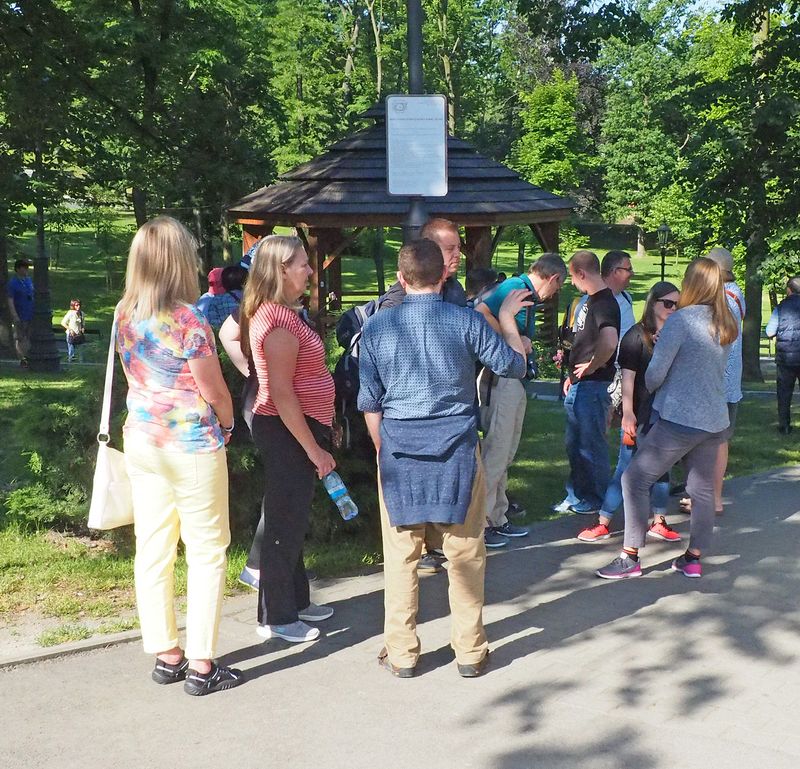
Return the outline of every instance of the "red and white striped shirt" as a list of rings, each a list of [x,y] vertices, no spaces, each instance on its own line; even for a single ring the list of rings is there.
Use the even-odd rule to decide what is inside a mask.
[[[283,305],[265,303],[255,312],[249,327],[250,344],[258,380],[258,391],[253,410],[255,414],[277,416],[278,412],[270,392],[268,371],[263,346],[265,338],[275,329],[280,328],[287,330],[299,340],[299,349],[293,381],[293,386],[304,414],[329,427],[333,422],[335,391],[334,382],[326,366],[324,344],[319,335],[301,319],[297,312]]]

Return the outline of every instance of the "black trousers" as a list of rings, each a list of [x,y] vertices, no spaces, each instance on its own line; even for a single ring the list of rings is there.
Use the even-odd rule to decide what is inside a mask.
[[[784,428],[790,427],[790,410],[792,398],[796,380],[800,379],[800,366],[793,366],[777,363],[777,374],[776,383],[777,399],[778,421],[779,427]]]
[[[260,578],[258,624],[283,625],[298,621],[298,611],[310,604],[309,587],[303,560],[303,543],[308,530],[317,469],[278,416],[254,415],[252,429],[254,441],[261,455],[265,474],[265,493],[262,505],[263,537],[260,558]],[[307,422],[317,442],[326,450],[330,444],[330,428],[306,416]]]

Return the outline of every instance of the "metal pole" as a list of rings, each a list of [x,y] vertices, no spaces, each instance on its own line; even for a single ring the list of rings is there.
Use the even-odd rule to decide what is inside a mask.
[[[661,246],[661,281],[663,282],[665,279],[665,264],[666,250],[665,246]]]
[[[422,58],[422,24],[423,20],[421,0],[407,0],[407,36],[408,54],[409,88],[409,94],[420,94],[424,93]]]
[[[49,286],[49,260],[46,252],[44,222],[44,205],[41,191],[39,191],[36,200],[36,255],[34,261],[34,314],[32,326],[31,347],[28,358],[30,370],[37,372],[56,372],[60,370],[59,356],[52,328],[52,313]],[[34,165],[36,178],[41,184],[43,167],[41,148],[37,145],[34,152]]]
[[[423,18],[421,0],[407,0],[407,38],[408,56],[409,94],[420,94],[424,93],[422,58],[422,24]],[[417,238],[420,229],[428,219],[423,198],[410,198],[410,204],[407,218],[403,226],[403,240],[404,244],[408,243]]]

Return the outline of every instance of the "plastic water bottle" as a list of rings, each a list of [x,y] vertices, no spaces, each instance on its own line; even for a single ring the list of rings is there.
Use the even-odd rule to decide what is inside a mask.
[[[337,472],[333,471],[322,478],[322,482],[332,500],[336,505],[342,517],[346,521],[355,518],[358,514],[358,509],[351,497],[343,481]]]

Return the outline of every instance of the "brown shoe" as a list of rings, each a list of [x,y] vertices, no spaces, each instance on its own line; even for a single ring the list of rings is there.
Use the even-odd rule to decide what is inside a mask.
[[[485,673],[489,662],[489,654],[488,650],[486,654],[478,663],[472,664],[465,664],[457,663],[457,667],[459,675],[466,678],[471,678],[478,677]]]
[[[386,648],[384,647],[380,652],[378,656],[379,665],[390,672],[394,676],[400,678],[412,678],[415,674],[415,667],[401,668],[394,665],[390,662]]]

